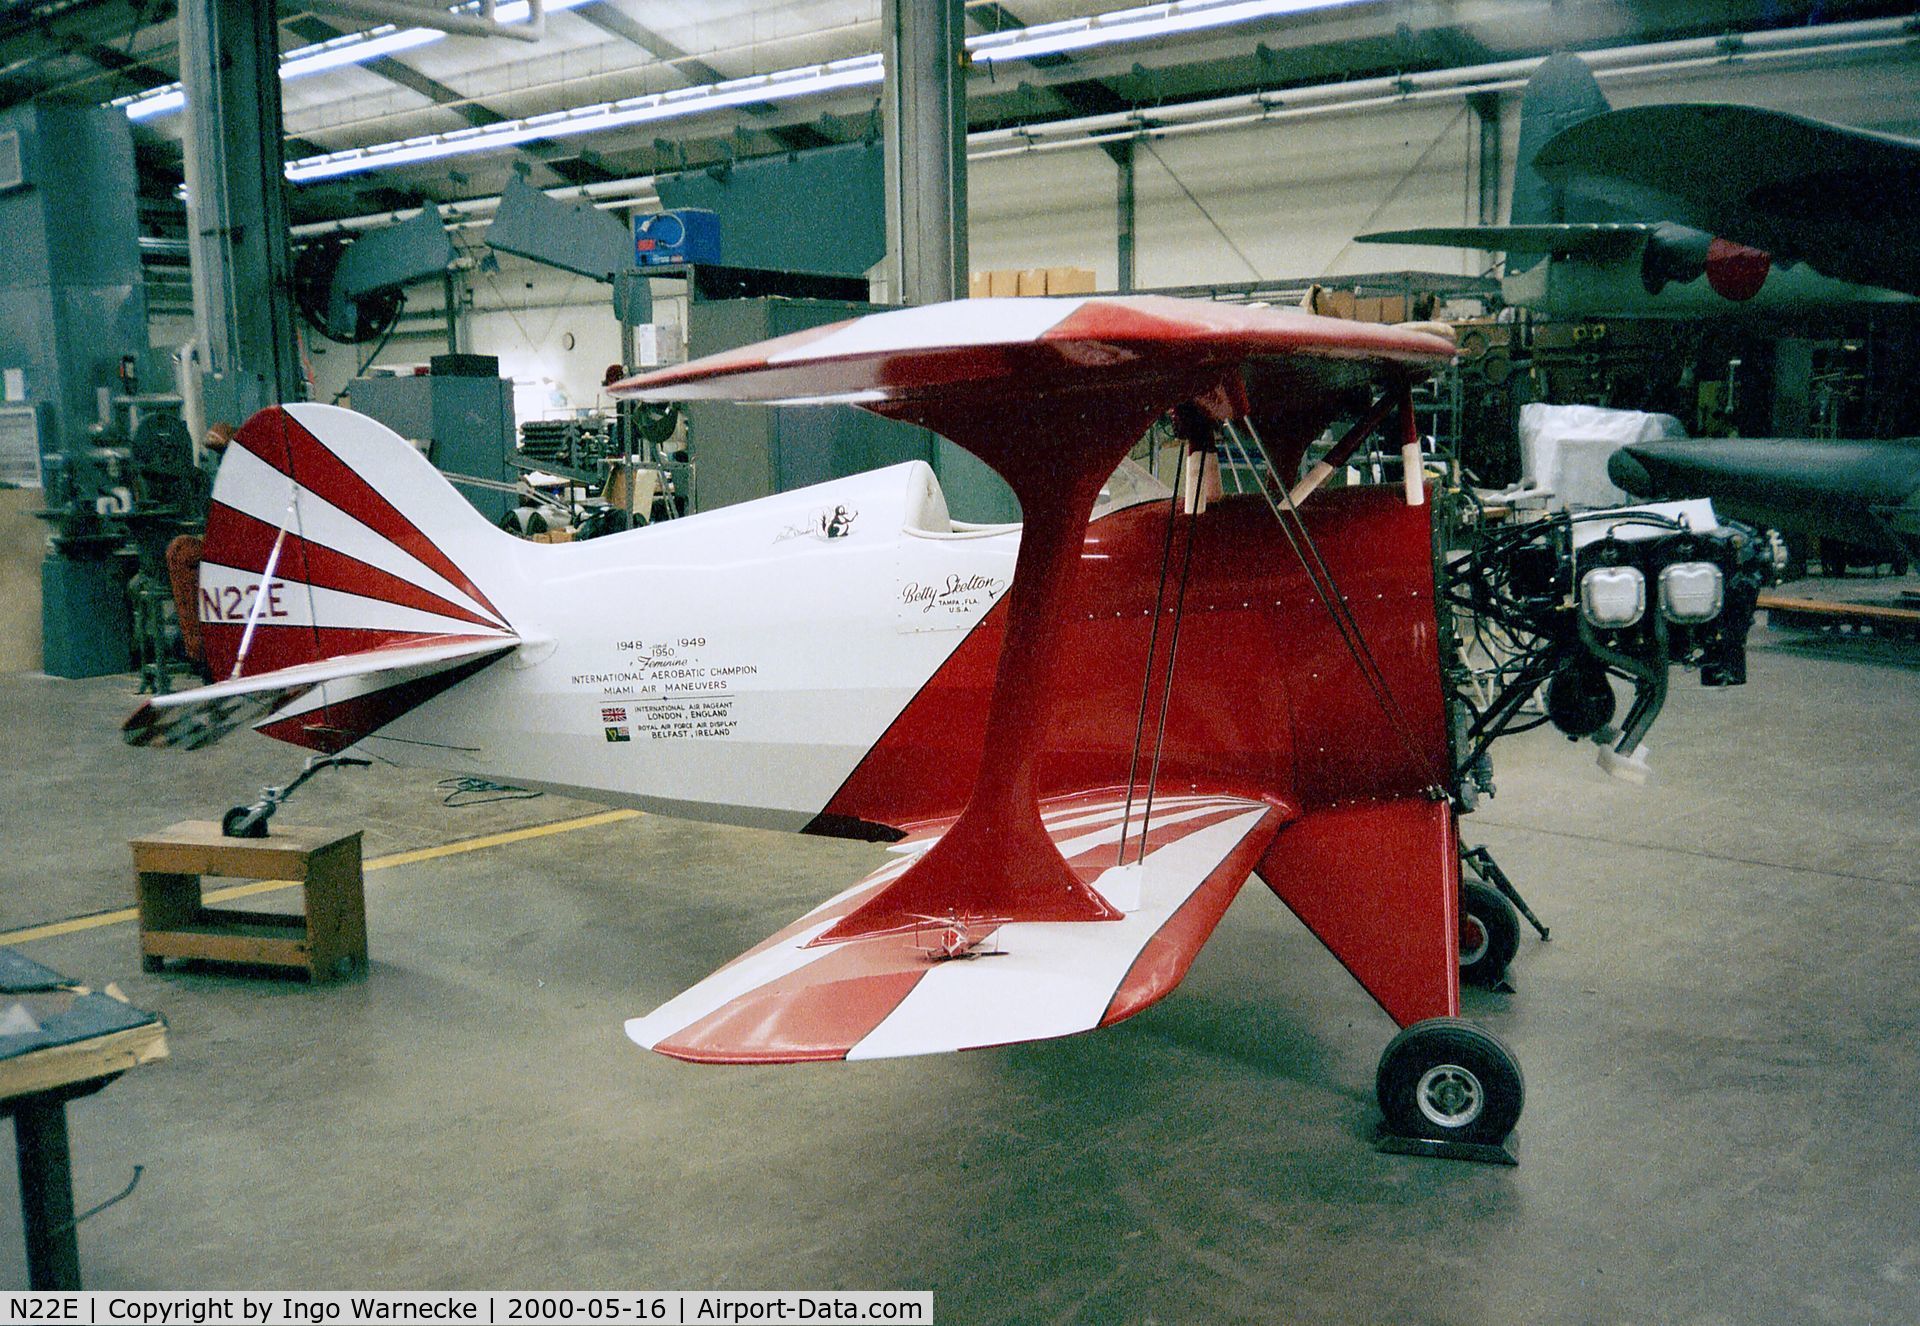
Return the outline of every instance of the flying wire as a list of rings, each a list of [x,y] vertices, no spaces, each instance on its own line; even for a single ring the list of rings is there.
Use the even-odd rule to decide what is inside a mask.
[[[1195,514],[1188,517],[1181,572],[1175,596],[1172,627],[1153,758],[1148,781],[1139,852],[1136,860],[1143,862],[1147,849],[1152,807],[1160,768],[1184,612],[1184,601],[1192,563],[1197,521],[1198,495],[1204,488],[1204,469],[1195,482]],[[1176,513],[1179,509],[1180,488],[1176,487]],[[1182,483],[1187,468],[1183,458]]]
[[[1116,866],[1124,864],[1124,856],[1151,684],[1153,660],[1157,651],[1157,640],[1164,606],[1171,555],[1173,532],[1179,505],[1179,493],[1177,484],[1169,498],[1169,512],[1163,541],[1159,585],[1155,601],[1148,653],[1144,662],[1141,691],[1127,785],[1127,794],[1116,852]],[[1188,443],[1182,439],[1180,466],[1183,470]]]
[[[1409,725],[1341,592],[1287,491],[1272,452],[1250,420],[1245,421],[1247,430],[1268,464],[1260,488],[1316,594],[1332,619],[1344,645],[1381,710],[1414,763],[1434,772],[1420,749]],[[1277,501],[1272,493],[1275,486],[1282,492]]]

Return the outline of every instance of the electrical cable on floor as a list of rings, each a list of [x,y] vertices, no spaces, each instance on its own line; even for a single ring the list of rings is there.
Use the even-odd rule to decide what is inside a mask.
[[[525,800],[544,796],[543,792],[498,783],[477,777],[465,776],[443,779],[436,783],[436,790],[442,792],[443,805],[453,808],[463,808],[498,801]]]
[[[81,1223],[123,1200],[132,1194],[140,1181],[145,1167],[135,1164],[130,1182],[121,1192],[54,1228],[50,1233],[56,1235],[64,1233],[77,1227]]]

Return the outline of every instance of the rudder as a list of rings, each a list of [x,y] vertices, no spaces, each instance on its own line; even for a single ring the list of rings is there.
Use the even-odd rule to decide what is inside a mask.
[[[507,618],[469,569],[500,562],[512,539],[491,526],[411,445],[372,419],[330,405],[304,404],[265,409],[248,420],[226,452],[214,489],[201,565],[199,605],[208,664],[216,681],[383,649],[414,646],[449,636],[514,636]]]

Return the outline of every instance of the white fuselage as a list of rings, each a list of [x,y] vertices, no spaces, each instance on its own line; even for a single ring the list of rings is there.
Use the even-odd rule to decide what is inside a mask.
[[[472,570],[526,645],[362,740],[355,752],[384,761],[442,769],[702,819],[788,829],[801,828],[820,811],[895,718],[1011,583],[1018,527],[953,528],[930,468],[915,462],[589,542],[546,546],[501,540]],[[328,682],[330,702],[352,695],[360,683]]]

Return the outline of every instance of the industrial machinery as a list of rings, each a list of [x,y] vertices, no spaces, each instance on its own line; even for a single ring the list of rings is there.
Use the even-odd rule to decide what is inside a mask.
[[[500,377],[498,358],[486,355],[452,354],[433,356],[427,374],[379,375],[356,378],[346,392],[352,408],[377,420],[424,449],[429,460],[453,481],[457,489],[491,521],[500,522],[517,503],[516,475],[510,463],[515,441],[512,382]]]
[[[436,207],[429,203],[410,219],[367,232],[350,241],[342,235],[325,235],[303,248],[294,264],[294,294],[297,307],[312,327],[338,343],[376,342],[390,331],[404,306],[404,286],[444,274],[455,254]]]
[[[523,473],[526,491],[521,504],[501,522],[511,532],[534,536],[565,528],[578,541],[692,513],[695,495],[695,469],[682,446],[673,445],[681,418],[677,405],[627,401],[613,413],[589,413],[566,418],[529,421],[521,426],[519,448],[511,463]]]

